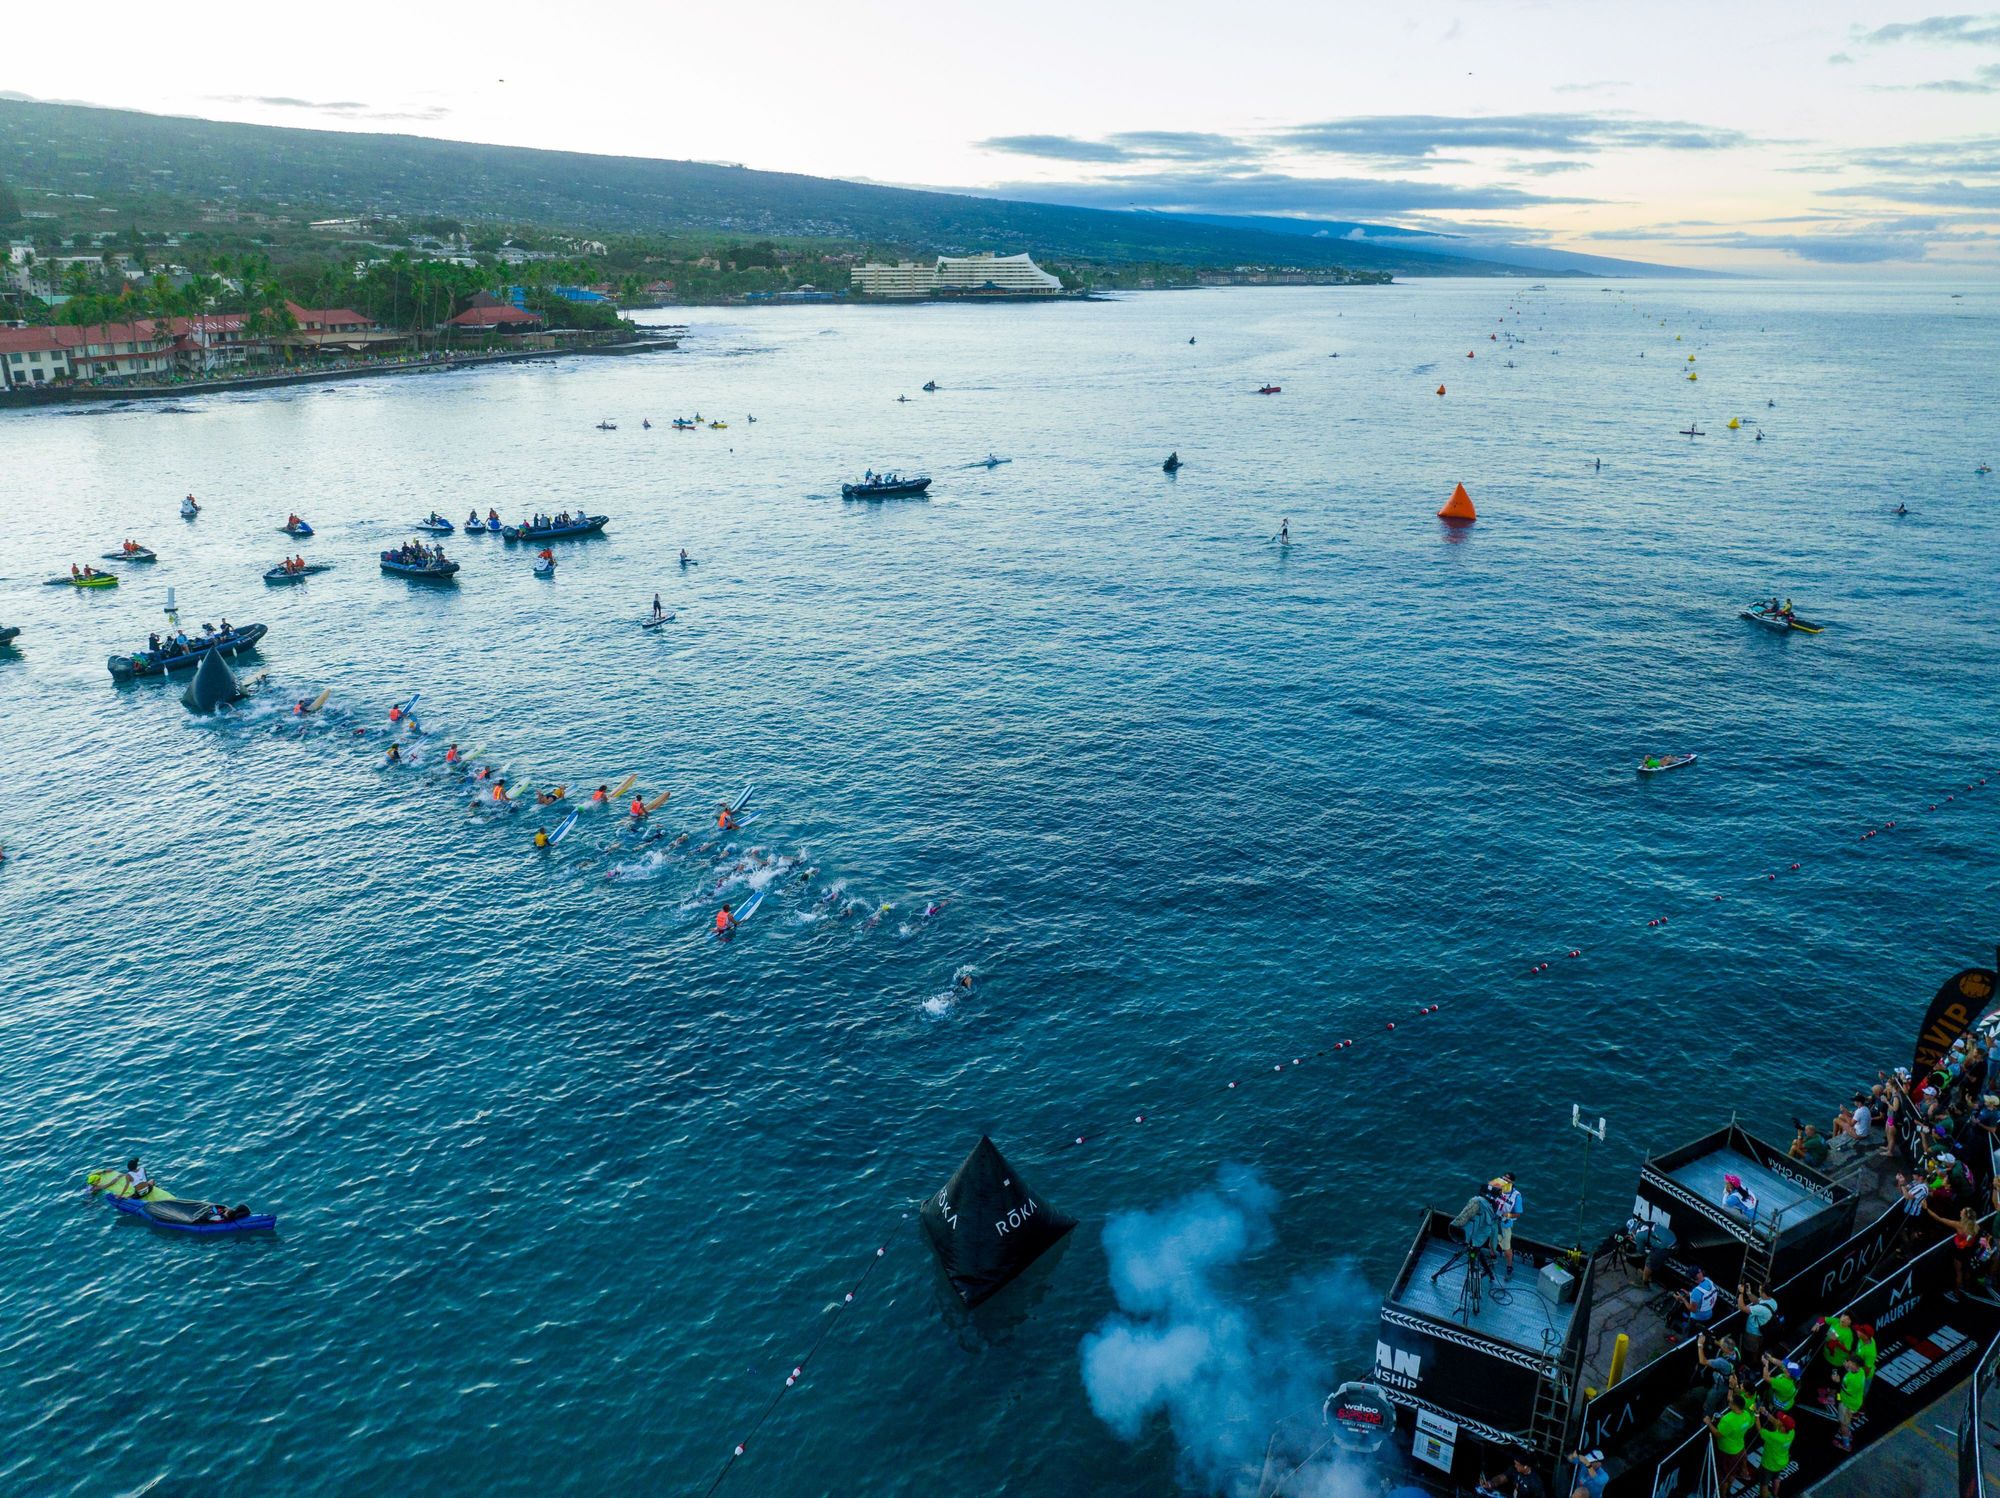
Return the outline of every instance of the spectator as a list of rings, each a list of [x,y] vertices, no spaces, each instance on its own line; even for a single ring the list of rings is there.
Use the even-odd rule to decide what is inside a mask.
[[[1766,1409],[1759,1413],[1757,1427],[1761,1448],[1758,1454],[1761,1473],[1760,1498],[1778,1498],[1780,1482],[1791,1462],[1790,1450],[1797,1431],[1793,1415],[1781,1411]]]
[[[1870,1093],[1856,1093],[1851,1110],[1854,1143],[1857,1150],[1867,1148],[1872,1137],[1873,1114],[1870,1104]]]
[[[1524,1212],[1524,1200],[1521,1192],[1516,1188],[1514,1174],[1509,1170],[1490,1183],[1499,1225],[1498,1245],[1503,1252],[1506,1266],[1505,1278],[1511,1279],[1514,1269],[1514,1254],[1512,1243],[1513,1228]]]
[[[1843,1452],[1852,1452],[1852,1419],[1861,1409],[1865,1398],[1866,1378],[1859,1360],[1849,1354],[1840,1375],[1837,1399],[1839,1430],[1834,1443]]]
[[[1778,1303],[1763,1285],[1740,1284],[1737,1288],[1737,1308],[1746,1315],[1742,1344],[1744,1360],[1750,1363],[1760,1363],[1763,1357],[1763,1345],[1766,1331],[1779,1309]]]
[[[1744,1395],[1739,1391],[1731,1395],[1726,1410],[1718,1416],[1710,1416],[1706,1421],[1714,1435],[1719,1481],[1717,1491],[1724,1494],[1731,1492],[1738,1476],[1746,1466],[1748,1437],[1756,1424],[1756,1417],[1751,1413]]]
[[[1665,1267],[1668,1254],[1677,1244],[1677,1238],[1666,1224],[1641,1221],[1635,1218],[1628,1220],[1627,1231],[1635,1248],[1642,1252],[1641,1286],[1651,1288],[1655,1278]]]
[[[1547,1488],[1524,1453],[1516,1452],[1513,1457],[1512,1484],[1512,1498],[1547,1498]]]
[[[1837,1111],[1830,1128],[1830,1149],[1852,1152],[1856,1145],[1856,1132],[1852,1106],[1844,1105]]]
[[[1861,1366],[1867,1383],[1871,1387],[1875,1374],[1878,1355],[1874,1327],[1869,1323],[1860,1323],[1855,1328],[1856,1338],[1854,1356]]]
[[[1712,1320],[1719,1291],[1706,1272],[1697,1266],[1695,1281],[1688,1290],[1675,1292],[1675,1298],[1680,1303],[1679,1334],[1683,1335],[1690,1330],[1699,1332],[1706,1329]]]
[[[1971,1279],[1972,1266],[1979,1250],[1979,1234],[1977,1220],[1971,1207],[1961,1211],[1953,1236],[1951,1252],[1955,1291],[1962,1293],[1966,1291]]]
[[[1799,1160],[1816,1170],[1825,1167],[1829,1152],[1827,1142],[1815,1125],[1800,1122],[1789,1152],[1792,1158]]]
[[[1767,1354],[1761,1359],[1764,1378],[1764,1403],[1777,1412],[1789,1414],[1793,1411],[1799,1389],[1798,1379],[1802,1376],[1802,1368],[1797,1362],[1789,1360],[1780,1362]]]
[[[1602,1450],[1594,1449],[1587,1452],[1572,1453],[1570,1459],[1575,1465],[1569,1498],[1602,1498],[1609,1479],[1603,1467],[1604,1456]]]
[[[1726,1406],[1731,1395],[1740,1391],[1742,1362],[1735,1344],[1727,1335],[1718,1337],[1712,1345],[1705,1332],[1696,1338],[1698,1364],[1707,1376],[1710,1388],[1703,1407],[1704,1418],[1719,1415]]]
[[[1828,1387],[1821,1390],[1819,1401],[1823,1407],[1831,1408],[1835,1402],[1839,1382],[1852,1355],[1855,1341],[1852,1319],[1848,1313],[1843,1312],[1830,1320],[1823,1320],[1820,1324],[1824,1339],[1822,1357],[1831,1379]]]

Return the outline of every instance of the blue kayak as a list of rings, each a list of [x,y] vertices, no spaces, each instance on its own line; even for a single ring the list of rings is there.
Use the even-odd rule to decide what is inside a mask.
[[[227,1216],[228,1209],[219,1205],[173,1198],[145,1200],[113,1195],[110,1204],[117,1210],[140,1218],[153,1226],[174,1231],[202,1234],[219,1234],[274,1230],[278,1222],[274,1215],[254,1214],[233,1218]]]

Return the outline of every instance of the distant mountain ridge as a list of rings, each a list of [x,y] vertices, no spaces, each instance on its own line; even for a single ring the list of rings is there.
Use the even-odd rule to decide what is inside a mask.
[[[1385,225],[1288,217],[1187,214],[1177,216],[1200,222],[1274,234],[1309,237],[1387,248],[1404,255],[1417,254],[1440,260],[1465,260],[1481,266],[1501,265],[1524,271],[1616,277],[1727,277],[1727,273],[1672,266],[1426,230],[1415,230]]]
[[[362,134],[223,122],[0,98],[0,179],[30,191],[172,195],[322,213],[388,212],[492,219],[610,232],[719,232],[734,235],[836,238],[925,252],[1028,251],[1048,258],[1216,267],[1250,264],[1384,271],[1402,275],[1561,273],[1558,267],[1485,256],[1482,246],[1462,254],[1318,231],[1357,228],[1391,239],[1404,231],[1270,219],[1232,219],[1094,209],[878,185],[713,164],[486,145],[404,135]]]

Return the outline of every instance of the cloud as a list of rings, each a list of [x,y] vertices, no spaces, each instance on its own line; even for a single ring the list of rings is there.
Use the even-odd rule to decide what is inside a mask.
[[[1207,1492],[1254,1494],[1273,1433],[1287,1462],[1301,1463],[1285,1490],[1299,1498],[1359,1498],[1376,1490],[1365,1472],[1313,1447],[1327,1445],[1318,1420],[1311,1421],[1310,1445],[1290,1441],[1306,1434],[1291,1423],[1300,1412],[1316,1410],[1332,1380],[1329,1352],[1335,1330],[1357,1331],[1375,1300],[1351,1269],[1295,1282],[1284,1294],[1251,1297],[1234,1289],[1236,1270],[1273,1241],[1279,1194],[1248,1167],[1224,1166],[1215,1185],[1153,1211],[1114,1215],[1103,1236],[1117,1308],[1080,1345],[1083,1384],[1092,1409],[1121,1440],[1137,1443],[1156,1419],[1164,1419],[1177,1441],[1183,1478]]]
[[[1306,176],[1272,171],[1225,171],[1189,170],[1125,173],[1090,181],[1063,183],[1009,183],[988,190],[999,196],[1099,208],[1238,214],[1266,214],[1346,218],[1396,216],[1425,211],[1465,212],[1593,203],[1595,199],[1539,194],[1501,183],[1465,185],[1420,180]]]
[[[1179,160],[1236,160],[1261,153],[1262,147],[1225,135],[1212,133],[1168,131],[1140,131],[1114,134],[1108,138],[1113,145],[1128,152],[1132,156],[1165,158]]]
[[[1752,250],[1775,250],[1817,265],[1856,265],[1922,261],[1928,256],[1929,242],[1921,236],[1892,233],[1865,233],[1798,235],[1768,234],[1745,231],[1706,239],[1711,246]]]
[[[1591,163],[1581,160],[1557,158],[1548,160],[1517,162],[1511,170],[1522,173],[1541,176],[1552,175],[1587,169]]]
[[[1599,80],[1555,85],[1552,91],[1558,94],[1581,94],[1627,88],[1631,84],[1626,80]]]
[[[1129,160],[1129,152],[1107,142],[1085,140],[1078,137],[1046,134],[1020,134],[987,138],[977,143],[981,149],[1058,160],[1113,163]]]
[[[1826,59],[1827,63],[1834,65],[1852,65],[1854,61],[1853,57],[1845,52],[1840,52],[1831,55]]]
[[[1882,85],[1884,91],[1918,91],[1951,94],[1988,94],[2000,92],[2000,63],[1981,66],[1972,80],[1947,79],[1904,85]]]
[[[1927,206],[1975,209],[2000,209],[2000,184],[1968,183],[1956,180],[1899,182],[1875,181],[1822,189],[1823,196],[1879,199],[1884,201],[1922,204]]]
[[[1302,125],[1277,132],[1273,138],[1291,147],[1322,153],[1386,160],[1415,161],[1436,157],[1443,150],[1495,149],[1568,153],[1620,149],[1708,150],[1747,145],[1752,138],[1742,132],[1679,122],[1610,115],[1539,113],[1495,116],[1384,115],[1351,117]]]
[[[206,95],[213,102],[303,111],[352,119],[387,120],[435,120],[447,117],[452,111],[443,106],[382,107],[359,101],[316,101],[287,96],[237,95]]]
[[[1916,21],[1892,23],[1858,34],[1857,42],[1870,45],[1884,45],[1904,41],[1938,44],[1962,44],[1980,46],[2000,46],[2000,14],[1991,13],[1982,15],[1964,14],[1928,17]]]

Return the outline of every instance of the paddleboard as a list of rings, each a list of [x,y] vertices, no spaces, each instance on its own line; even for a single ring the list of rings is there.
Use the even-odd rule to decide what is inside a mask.
[[[658,628],[667,623],[674,622],[676,617],[672,612],[657,618],[643,616],[639,622],[642,628],[650,630]]]
[[[398,720],[409,718],[421,694],[420,690],[412,696],[401,708]]]
[[[575,823],[578,817],[577,809],[572,809],[551,835],[549,841],[551,846],[558,844]]]
[[[759,889],[753,893],[743,905],[732,913],[737,924],[742,924],[752,917],[761,905],[765,897],[765,890]]]
[[[318,695],[308,706],[306,710],[308,714],[314,713],[321,709],[330,698],[331,692],[330,687],[322,690]]]
[[[732,815],[739,814],[749,802],[752,793],[753,785],[746,785],[737,800],[728,807]]]
[[[672,792],[668,791],[662,793],[651,801],[644,803],[646,811],[650,813],[656,811],[667,802]]]
[[[614,801],[621,800],[631,789],[639,777],[636,772],[629,775],[609,792],[609,798]]]

